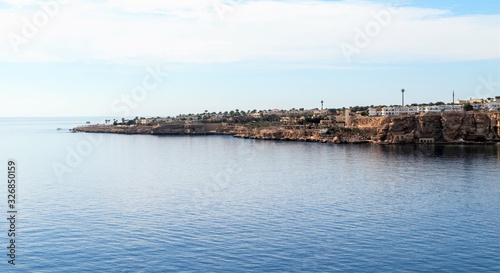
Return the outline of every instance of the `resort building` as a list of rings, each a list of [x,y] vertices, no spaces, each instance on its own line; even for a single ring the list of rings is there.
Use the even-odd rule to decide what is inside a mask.
[[[382,116],[396,116],[400,115],[402,111],[405,112],[406,110],[407,112],[406,107],[383,107],[381,113]]]
[[[487,109],[488,107],[489,111],[494,111],[500,109],[500,99],[497,101],[493,101],[487,104]]]
[[[388,116],[409,115],[413,115],[421,113],[437,113],[451,111],[463,111],[463,107],[460,105],[435,105],[433,106],[417,106],[403,107],[399,106],[389,107],[381,107],[380,111],[375,108],[369,108],[369,116]]]
[[[369,116],[381,116],[381,111],[380,111],[376,108],[369,108]]]

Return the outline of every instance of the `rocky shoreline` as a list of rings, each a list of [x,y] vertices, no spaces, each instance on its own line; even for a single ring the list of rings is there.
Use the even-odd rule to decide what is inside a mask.
[[[74,128],[74,132],[126,134],[175,135],[231,135],[238,138],[243,138],[269,140],[319,142],[324,143],[366,143],[389,144],[416,144],[420,143],[453,144],[487,144],[500,143],[500,113],[464,112],[447,112],[449,113],[433,114],[407,115],[388,117],[367,117],[356,119],[349,127],[323,127],[307,125],[291,125],[253,128],[243,125],[235,125],[220,123],[202,123],[198,124],[186,123],[167,124],[150,126],[145,125],[133,126],[93,125]]]

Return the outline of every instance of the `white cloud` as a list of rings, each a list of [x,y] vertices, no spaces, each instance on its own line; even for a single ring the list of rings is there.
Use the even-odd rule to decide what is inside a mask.
[[[34,15],[43,11],[20,10],[19,6],[33,4],[32,0],[10,0],[5,3],[17,8],[0,10],[0,32],[3,38],[0,43],[0,61],[84,61],[200,63],[246,61],[321,63],[329,62],[335,65],[345,65],[346,61],[339,46],[343,43],[353,44],[357,28],[362,30],[374,19],[372,14],[388,9],[386,5],[371,2],[267,1],[232,2],[221,0],[158,1],[154,0],[137,1],[133,0],[84,1],[74,0],[60,7],[59,12],[51,18],[47,25],[38,29],[37,35],[20,47],[20,53],[14,53],[7,37],[12,33],[20,35],[23,24],[22,17],[32,20]],[[497,15],[482,15],[454,16],[444,10],[409,7],[399,7],[391,17],[390,23],[371,39],[369,45],[352,55],[352,60],[362,62],[427,61],[455,61],[500,58],[499,24]],[[216,10],[224,5],[232,7],[219,14]]]
[[[34,0],[6,0],[2,1],[7,5],[13,7],[24,6],[28,6],[35,5],[42,1]]]

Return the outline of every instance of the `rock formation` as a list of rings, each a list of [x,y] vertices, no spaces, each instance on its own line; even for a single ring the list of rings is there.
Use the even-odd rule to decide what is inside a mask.
[[[445,112],[441,113],[434,113],[414,115],[405,115],[389,117],[362,117],[353,121],[352,126],[346,127],[313,128],[306,126],[280,126],[252,128],[243,125],[237,126],[229,126],[222,124],[167,124],[151,126],[109,126],[99,125],[79,127],[72,130],[79,132],[131,134],[178,135],[184,134],[193,135],[209,134],[232,135],[236,137],[269,140],[300,141],[308,141],[334,143],[372,143],[389,144],[434,143],[487,143],[500,142],[499,134],[500,122],[500,113],[468,112]]]
[[[166,135],[182,135],[186,134],[193,135],[201,135],[209,133],[205,128],[204,124],[190,124],[174,123],[172,124],[167,124],[151,126],[147,125],[135,126],[123,126],[101,125],[95,125],[78,127],[73,129],[74,132],[105,133],[124,134],[143,134]]]
[[[424,139],[431,139],[437,143],[460,143],[467,142],[476,143],[493,142],[499,140],[498,131],[499,113],[484,113],[474,112],[470,113],[456,112],[445,112],[440,114],[426,114],[410,116],[384,117],[380,124],[377,135],[373,140],[379,143],[417,143]]]

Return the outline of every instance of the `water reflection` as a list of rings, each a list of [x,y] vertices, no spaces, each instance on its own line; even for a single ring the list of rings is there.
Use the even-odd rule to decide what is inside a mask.
[[[433,157],[452,158],[483,157],[493,157],[500,158],[500,146],[496,145],[381,145],[377,146],[377,150],[387,156],[398,156],[411,155],[419,157]]]

